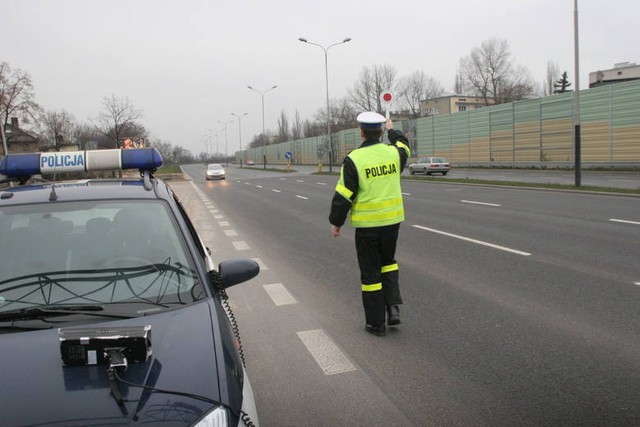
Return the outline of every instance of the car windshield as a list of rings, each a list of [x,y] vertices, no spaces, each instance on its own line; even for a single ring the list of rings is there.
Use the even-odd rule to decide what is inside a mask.
[[[222,165],[218,164],[209,164],[208,166],[208,170],[219,170],[223,169]]]
[[[4,207],[0,214],[0,312],[23,309],[36,306],[87,304],[108,304],[136,302],[162,305],[193,302],[202,296],[201,287],[194,272],[194,268],[174,218],[165,204],[160,201],[127,201],[95,201],[37,204]]]
[[[447,162],[446,159],[438,157],[434,157],[436,158],[432,158],[431,161],[433,163],[445,163]]]

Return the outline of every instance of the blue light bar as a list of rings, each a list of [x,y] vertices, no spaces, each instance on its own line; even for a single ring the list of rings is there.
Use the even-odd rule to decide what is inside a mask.
[[[83,172],[136,169],[153,171],[163,164],[162,156],[156,148],[141,148],[139,149],[118,149],[82,151],[10,154],[4,157],[0,163],[0,173],[9,177],[21,177],[39,174],[46,174],[68,172]]]

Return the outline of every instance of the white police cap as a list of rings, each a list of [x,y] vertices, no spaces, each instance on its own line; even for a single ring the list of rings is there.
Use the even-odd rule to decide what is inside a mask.
[[[386,118],[380,114],[376,112],[363,112],[356,117],[360,127],[366,129],[378,129],[382,128],[384,123],[386,122]]]

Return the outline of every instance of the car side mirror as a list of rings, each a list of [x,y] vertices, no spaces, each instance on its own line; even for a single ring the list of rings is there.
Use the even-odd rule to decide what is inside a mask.
[[[251,259],[233,259],[223,261],[218,265],[218,270],[221,282],[222,288],[225,289],[237,284],[245,282],[257,276],[260,270],[260,268],[257,262]]]

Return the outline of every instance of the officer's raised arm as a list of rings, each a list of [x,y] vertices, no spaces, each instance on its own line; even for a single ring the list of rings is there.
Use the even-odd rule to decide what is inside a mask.
[[[401,131],[393,129],[393,122],[391,119],[387,119],[385,125],[387,131],[387,135],[389,140],[391,144],[397,147],[400,155],[401,163],[401,171],[406,167],[407,161],[411,154],[409,147],[409,142],[405,135]]]

